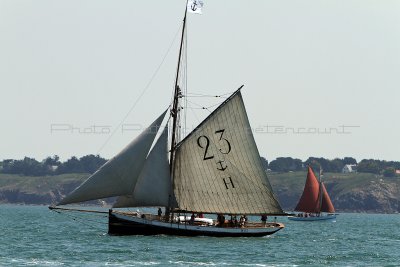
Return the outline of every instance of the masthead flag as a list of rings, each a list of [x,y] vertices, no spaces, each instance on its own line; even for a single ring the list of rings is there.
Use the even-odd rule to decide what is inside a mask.
[[[188,0],[187,4],[187,8],[188,12],[198,14],[202,14],[202,8],[204,4],[202,0]]]

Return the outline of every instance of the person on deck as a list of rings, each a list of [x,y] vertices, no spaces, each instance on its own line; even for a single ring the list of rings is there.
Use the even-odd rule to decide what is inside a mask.
[[[244,217],[244,226],[246,226],[248,221],[248,219],[246,215],[242,216]]]
[[[221,214],[218,214],[217,219],[219,228],[220,227],[222,227],[224,225],[225,221],[225,216]]]
[[[230,227],[233,227],[234,226],[233,221],[233,215],[230,214],[230,216],[229,214],[230,218],[228,222]]]
[[[240,218],[239,223],[240,227],[244,227],[245,223],[245,215],[242,215]]]
[[[162,215],[162,209],[160,208],[158,208],[158,216],[161,217]]]
[[[266,225],[267,219],[267,214],[266,216],[265,214],[261,216],[261,220],[264,225]]]
[[[190,224],[194,224],[195,219],[195,215],[193,212],[190,219],[190,223],[189,221]]]
[[[233,215],[232,223],[233,227],[238,227],[238,222],[236,214],[234,217]]]

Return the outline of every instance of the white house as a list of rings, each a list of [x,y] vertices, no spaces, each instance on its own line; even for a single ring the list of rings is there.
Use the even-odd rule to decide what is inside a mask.
[[[347,164],[343,167],[342,172],[343,173],[350,173],[357,172],[357,168],[356,170],[357,165],[353,164]]]

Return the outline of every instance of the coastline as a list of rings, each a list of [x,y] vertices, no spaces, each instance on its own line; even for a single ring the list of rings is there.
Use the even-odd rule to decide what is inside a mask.
[[[338,213],[356,213],[379,214],[395,214],[400,212],[400,178],[388,178],[366,173],[357,173],[349,175],[337,173],[326,173],[324,178],[327,189]],[[64,196],[72,191],[76,186],[89,177],[89,174],[68,174],[52,176],[35,177],[16,175],[8,175],[0,174],[0,204],[30,205],[45,206],[56,204]],[[305,172],[301,171],[300,172],[284,173],[268,173],[271,185],[283,209],[289,211],[293,210],[298,200],[303,189],[305,178]],[[105,200],[105,202],[90,202],[84,205],[91,206],[101,206],[102,204],[111,205],[114,199],[110,198]]]

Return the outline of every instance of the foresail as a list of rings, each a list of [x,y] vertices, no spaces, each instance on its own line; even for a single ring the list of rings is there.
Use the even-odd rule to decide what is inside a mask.
[[[173,174],[174,178],[174,191],[177,202],[180,209],[197,212],[210,213],[237,214],[284,214],[273,193],[264,169],[263,169],[258,151],[250,126],[240,91],[238,90],[199,125],[197,129],[187,136],[176,148]]]
[[[69,195],[62,200],[58,205],[62,205],[81,202],[103,198],[124,195],[131,193],[136,183],[145,162],[145,160],[159,128],[165,115],[166,111],[165,111],[143,132],[118,154],[113,158],[108,161],[82,184]]]
[[[157,206],[168,206],[168,202],[171,189],[171,184],[170,169],[168,159],[168,151],[167,147],[168,143],[168,130],[166,126],[147,158],[144,166],[141,172],[132,194],[119,197],[113,206],[114,208],[129,207],[143,207],[148,206],[152,207]]]

